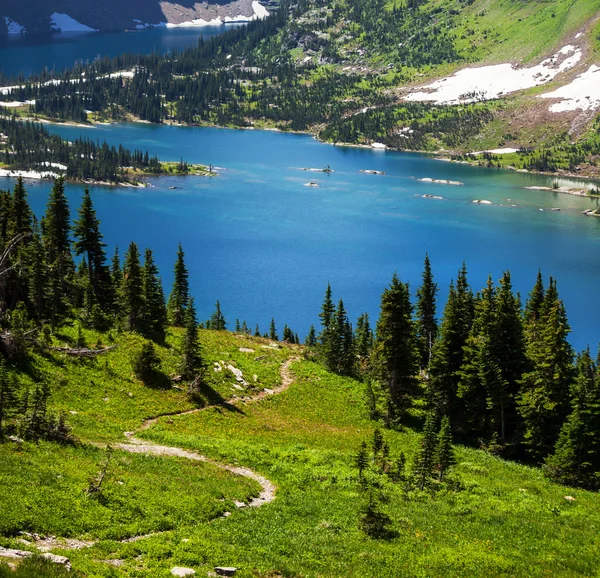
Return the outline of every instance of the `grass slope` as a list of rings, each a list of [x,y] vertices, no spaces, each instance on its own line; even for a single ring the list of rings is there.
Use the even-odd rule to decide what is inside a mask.
[[[89,549],[64,552],[83,576],[168,577],[173,566],[190,566],[201,576],[218,565],[238,566],[238,577],[521,576],[595,576],[599,565],[600,498],[597,494],[565,488],[546,481],[539,470],[504,461],[475,449],[459,448],[455,474],[463,486],[461,491],[438,493],[405,492],[400,485],[380,480],[386,499],[384,507],[393,520],[394,535],[388,540],[369,539],[359,530],[358,519],[366,498],[359,490],[353,461],[361,441],[371,439],[376,424],[369,417],[362,383],[332,375],[313,362],[299,361],[291,367],[297,379],[287,391],[233,411],[218,406],[185,416],[167,416],[137,435],[158,443],[192,449],[217,460],[252,468],[278,485],[276,501],[263,507],[233,510],[232,501],[257,493],[256,485],[203,464],[191,464],[179,459],[136,456],[117,452],[105,486],[106,503],[89,499],[82,491],[103,462],[104,450],[93,447],[62,448],[51,444],[0,447],[0,508],[11,513],[12,525],[0,527],[0,545],[19,545],[7,536],[21,530],[103,539]],[[76,434],[87,440],[122,440],[121,431],[140,425],[149,416],[189,407],[182,391],[146,389],[131,377],[127,353],[137,346],[138,337],[123,334],[116,339],[120,347],[93,363],[35,358],[34,367],[58,370],[66,381],[55,391],[55,405],[79,412],[72,416]],[[268,342],[221,332],[201,331],[207,360],[233,362],[249,377],[256,374],[261,387],[279,383],[278,365],[293,352],[287,348],[273,349]],[[402,450],[411,458],[418,444],[418,433],[408,429],[403,432],[384,432],[394,457]],[[211,371],[211,396],[233,396],[231,375]],[[168,346],[159,350],[166,374],[175,367],[175,334],[169,334]],[[121,536],[164,530],[168,531],[131,543],[119,543]],[[230,518],[216,517],[226,510],[234,512]]]

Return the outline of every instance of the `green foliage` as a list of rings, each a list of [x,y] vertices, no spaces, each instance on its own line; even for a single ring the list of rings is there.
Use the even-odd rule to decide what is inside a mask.
[[[157,376],[160,364],[160,359],[158,356],[154,346],[151,341],[146,341],[139,350],[135,351],[132,357],[131,363],[133,372],[136,378],[140,380],[146,385],[153,385],[156,381]]]
[[[413,308],[410,299],[408,284],[402,283],[395,273],[389,288],[384,289],[381,299],[381,312],[377,323],[376,336],[373,352],[373,364],[377,376],[386,387],[389,397],[389,418],[402,417],[411,405],[411,401],[416,385],[416,376],[418,369],[418,349],[415,323],[412,318]]]
[[[189,298],[189,286],[188,273],[184,258],[184,253],[180,243],[178,246],[177,256],[174,268],[174,280],[172,290],[169,296],[167,307],[168,318],[171,325],[178,326],[183,326],[185,316],[185,312]]]
[[[426,255],[422,277],[423,281],[421,286],[417,290],[417,303],[416,307],[417,319],[417,336],[419,343],[420,357],[422,367],[428,367],[430,363],[433,346],[437,337],[436,303],[437,285],[433,280],[430,261],[428,255]]]
[[[0,562],[0,578],[77,578],[82,575],[78,572],[73,572],[60,565],[44,559],[38,556],[32,556],[19,563],[14,571],[6,564]]]

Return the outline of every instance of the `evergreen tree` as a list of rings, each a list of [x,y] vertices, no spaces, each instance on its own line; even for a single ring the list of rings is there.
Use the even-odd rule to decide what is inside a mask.
[[[27,198],[27,194],[22,177],[18,177],[13,193],[11,207],[12,211],[11,218],[11,237],[23,234],[30,234],[32,230],[32,213]]]
[[[119,290],[122,282],[123,274],[121,267],[119,249],[116,245],[115,250],[111,263],[111,276],[115,291]]]
[[[411,402],[411,397],[415,389],[418,366],[418,348],[415,325],[412,316],[413,312],[408,285],[400,281],[395,273],[389,288],[384,289],[381,299],[381,312],[377,323],[376,336],[373,352],[373,364],[377,375],[386,388],[389,397],[388,416],[393,417],[397,414],[402,415],[408,408]]]
[[[369,358],[373,345],[373,333],[370,324],[368,313],[364,313],[358,317],[354,339],[356,354],[362,361]]]
[[[215,330],[226,330],[226,321],[222,313],[220,303],[218,299],[215,305],[215,310],[212,315],[210,321],[210,329]]]
[[[543,304],[544,303],[545,291],[541,271],[538,271],[535,285],[530,293],[525,307],[524,320],[524,329],[528,340],[535,340],[537,336],[537,330],[540,322]]]
[[[123,279],[121,287],[121,307],[125,320],[126,328],[131,331],[136,331],[143,332],[144,326],[144,307],[145,309],[142,277],[142,273],[139,250],[136,244],[132,241],[125,256],[123,271]]]
[[[279,341],[279,338],[276,329],[274,318],[272,318],[270,323],[269,334],[269,339],[276,341]]]
[[[259,328],[258,324],[256,324],[254,333],[254,337],[261,337],[260,329]]]
[[[52,309],[49,304],[48,296],[49,292],[49,274],[45,256],[45,252],[41,236],[36,225],[31,241],[24,252],[25,260],[27,264],[28,292],[28,300],[31,305],[32,313],[37,320],[44,320]]]
[[[454,453],[454,449],[452,443],[452,433],[448,416],[444,416],[442,419],[441,426],[437,439],[437,444],[435,457],[438,473],[438,477],[439,481],[443,481],[448,469],[456,463],[456,459]]]
[[[154,262],[152,251],[148,247],[145,251],[144,263],[142,273],[142,278],[143,298],[144,304],[142,324],[146,335],[160,341],[164,340],[167,321],[167,313],[165,305],[165,298],[161,280],[158,269]]]
[[[529,454],[537,461],[541,461],[552,452],[557,441],[562,423],[566,420],[569,409],[568,402],[570,388],[573,380],[573,351],[566,337],[570,331],[563,302],[559,299],[555,281],[551,280],[541,308],[541,322],[535,338],[530,340],[527,346],[527,356],[531,369],[522,376],[521,387],[518,397],[518,409],[524,421],[524,443]]]
[[[199,373],[203,371],[204,367],[198,334],[198,326],[194,304],[194,300],[190,297],[187,303],[185,314],[185,332],[182,350],[181,375],[186,380],[192,380],[198,377]]]
[[[140,350],[136,351],[132,360],[132,368],[136,378],[142,381],[146,385],[152,385],[156,377],[158,368],[160,364],[160,359],[152,342],[146,341],[142,346]]]
[[[59,278],[64,281],[66,277],[73,269],[70,247],[70,212],[68,202],[64,190],[64,178],[58,178],[54,182],[49,198],[45,215],[42,222],[42,227],[48,262],[54,267]]]
[[[103,237],[100,231],[100,225],[88,190],[86,188],[81,206],[78,210],[78,216],[74,224],[74,246],[76,254],[85,256],[87,264],[89,285],[94,302],[98,303],[104,309],[112,308],[113,303],[113,278],[106,264],[105,245],[102,241]]]
[[[283,333],[283,341],[287,343],[295,343],[295,340],[293,332],[285,323]]]
[[[419,344],[421,367],[429,367],[431,359],[432,350],[436,339],[438,330],[436,316],[436,296],[438,289],[437,285],[433,280],[430,262],[428,255],[426,255],[422,277],[422,284],[417,291],[417,333]]]
[[[362,480],[364,475],[364,473],[368,466],[368,457],[367,444],[363,441],[361,444],[359,451],[356,457],[356,465],[359,472],[359,479]]]
[[[305,341],[305,345],[309,347],[314,347],[318,344],[317,343],[316,333],[314,325],[311,325]]]
[[[167,304],[168,317],[171,324],[175,326],[184,326],[185,311],[189,298],[189,289],[188,272],[184,260],[184,252],[180,243],[178,246],[177,256],[174,268],[174,280],[172,290]]]
[[[434,412],[429,412],[426,418],[422,435],[421,434],[420,446],[416,456],[413,471],[415,482],[419,489],[423,490],[430,481],[432,479],[436,464],[436,449],[438,445],[438,437],[436,431],[436,417]]]
[[[18,406],[18,399],[14,379],[7,369],[4,359],[0,360],[0,441],[3,439],[4,435],[6,421],[17,412]]]
[[[328,283],[323,304],[322,303],[321,313],[318,315],[321,321],[322,331],[320,338],[321,344],[326,339],[325,334],[332,324],[335,311],[335,307],[332,300],[332,293],[331,288],[329,283]]]
[[[545,469],[556,481],[564,484],[583,487],[592,490],[598,490],[600,485],[600,377],[598,365],[593,362],[588,348],[579,357],[577,363],[577,377],[573,384],[571,392],[572,411],[561,430],[554,454],[547,459]]]
[[[464,262],[455,284],[451,283],[447,302],[444,311],[439,338],[434,346],[430,368],[430,378],[427,384],[430,403],[436,410],[439,415],[449,415],[451,421],[459,432],[463,427],[466,417],[462,404],[457,398],[458,386],[460,379],[460,370],[463,364],[464,348],[472,326],[474,313],[474,300],[472,292],[467,280],[467,272]]]
[[[463,363],[458,372],[459,380],[457,395],[464,409],[461,430],[473,436],[491,436],[490,416],[488,412],[488,394],[491,388],[501,385],[487,379],[491,375],[489,366],[495,366],[496,361],[493,356],[492,349],[492,341],[494,337],[494,329],[496,298],[496,290],[489,276],[486,287],[476,298],[474,320],[464,347]]]

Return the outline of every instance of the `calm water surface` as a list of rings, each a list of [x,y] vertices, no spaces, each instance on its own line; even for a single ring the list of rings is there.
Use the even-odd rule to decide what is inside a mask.
[[[342,297],[353,318],[367,310],[376,320],[380,295],[395,270],[415,291],[419,283],[425,252],[429,253],[440,290],[440,310],[446,297],[448,285],[465,259],[473,287],[480,290],[490,273],[497,280],[505,269],[511,270],[515,287],[525,296],[532,286],[538,269],[557,278],[573,329],[572,342],[578,348],[600,342],[600,310],[594,304],[600,281],[600,219],[580,215],[583,209],[596,206],[594,200],[555,193],[525,190],[526,186],[551,184],[551,178],[440,162],[425,156],[324,145],[307,136],[271,132],[126,124],[85,129],[74,127],[51,127],[54,131],[71,140],[82,134],[112,143],[144,148],[166,160],[183,158],[222,167],[220,178],[167,177],[150,180],[151,188],[135,190],[118,187],[92,187],[92,193],[110,252],[118,244],[123,252],[131,240],[154,250],[168,292],[177,243],[182,241],[201,320],[207,318],[219,298],[231,329],[237,317],[265,331],[273,315],[281,332],[285,322],[303,337],[311,323],[315,323],[326,285],[330,281],[336,299]],[[29,184],[31,204],[38,215],[43,214],[49,183]],[[449,186],[418,182],[423,177],[458,180],[465,186]],[[67,186],[74,212],[81,199],[82,186]],[[334,174],[306,173],[297,168],[331,165]],[[385,175],[361,174],[359,169],[385,170]],[[473,199],[489,199],[494,205],[472,204]],[[320,185],[317,189],[305,186],[312,179]],[[441,200],[421,197],[425,194],[444,196]],[[0,186],[13,184],[1,179]]]
[[[62,33],[38,37],[22,36],[11,36],[0,39],[0,69],[7,78],[22,73],[26,76],[41,72],[44,68],[60,70],[73,65],[76,60],[91,61],[100,56],[114,56],[127,53],[150,54],[154,51],[164,53],[174,49],[182,49],[196,43],[201,35],[206,38],[219,34],[237,25],[210,26],[199,28],[158,28],[132,32],[106,33]]]

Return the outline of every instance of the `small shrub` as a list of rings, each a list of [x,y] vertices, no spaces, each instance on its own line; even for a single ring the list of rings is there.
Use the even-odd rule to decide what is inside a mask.
[[[135,352],[132,358],[132,367],[135,377],[142,381],[146,385],[151,385],[156,383],[159,372],[160,359],[157,354],[154,346],[150,341],[146,341],[139,350]]]

